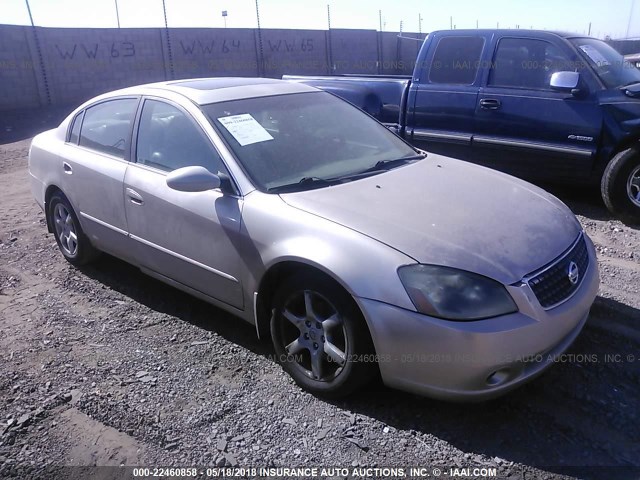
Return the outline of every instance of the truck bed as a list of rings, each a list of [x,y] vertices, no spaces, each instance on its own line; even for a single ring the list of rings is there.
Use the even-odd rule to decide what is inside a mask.
[[[406,100],[412,76],[372,75],[347,75],[325,76],[305,76],[285,75],[282,79],[307,84],[335,94],[353,104],[371,115],[391,129],[401,133],[405,125]]]

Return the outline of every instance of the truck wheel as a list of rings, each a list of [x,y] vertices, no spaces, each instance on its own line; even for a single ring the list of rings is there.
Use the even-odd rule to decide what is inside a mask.
[[[617,154],[609,163],[605,170],[601,184],[601,191],[603,199],[607,207],[612,213],[636,222],[640,221],[640,147],[632,147]]]
[[[274,297],[271,324],[271,334],[277,358],[282,367],[301,387],[314,394],[329,398],[343,397],[370,381],[377,371],[377,366],[373,347],[366,324],[352,298],[337,284],[312,274],[298,274],[287,279],[280,287]]]

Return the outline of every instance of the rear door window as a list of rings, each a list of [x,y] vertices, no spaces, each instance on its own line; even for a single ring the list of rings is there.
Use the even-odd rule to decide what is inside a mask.
[[[132,123],[139,99],[131,98],[129,99],[119,99],[106,101],[87,109],[85,113],[80,134],[79,145],[120,158],[124,158],[130,135]]]
[[[449,36],[440,39],[436,48],[430,69],[429,78],[430,83],[445,84],[471,85],[475,82],[485,41],[483,37],[469,36]]]

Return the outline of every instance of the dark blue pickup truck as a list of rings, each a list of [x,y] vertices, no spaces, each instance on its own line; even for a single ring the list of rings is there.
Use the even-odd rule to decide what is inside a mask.
[[[307,83],[338,95],[364,110],[419,148],[482,164],[528,179],[567,184],[599,184],[605,204],[614,213],[640,220],[640,72],[604,41],[582,36],[544,31],[510,30],[453,30],[430,33],[425,40],[411,77],[381,76],[338,76],[316,77],[285,76],[286,79]]]

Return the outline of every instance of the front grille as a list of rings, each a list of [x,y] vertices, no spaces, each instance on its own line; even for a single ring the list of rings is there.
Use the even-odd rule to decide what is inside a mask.
[[[527,282],[543,308],[547,309],[557,305],[563,302],[573,295],[582,282],[587,270],[589,263],[589,257],[584,236],[582,233],[574,246],[566,253],[556,260],[549,266],[544,268],[538,273],[532,273]],[[577,264],[579,276],[576,283],[571,282],[569,273],[571,262]]]

